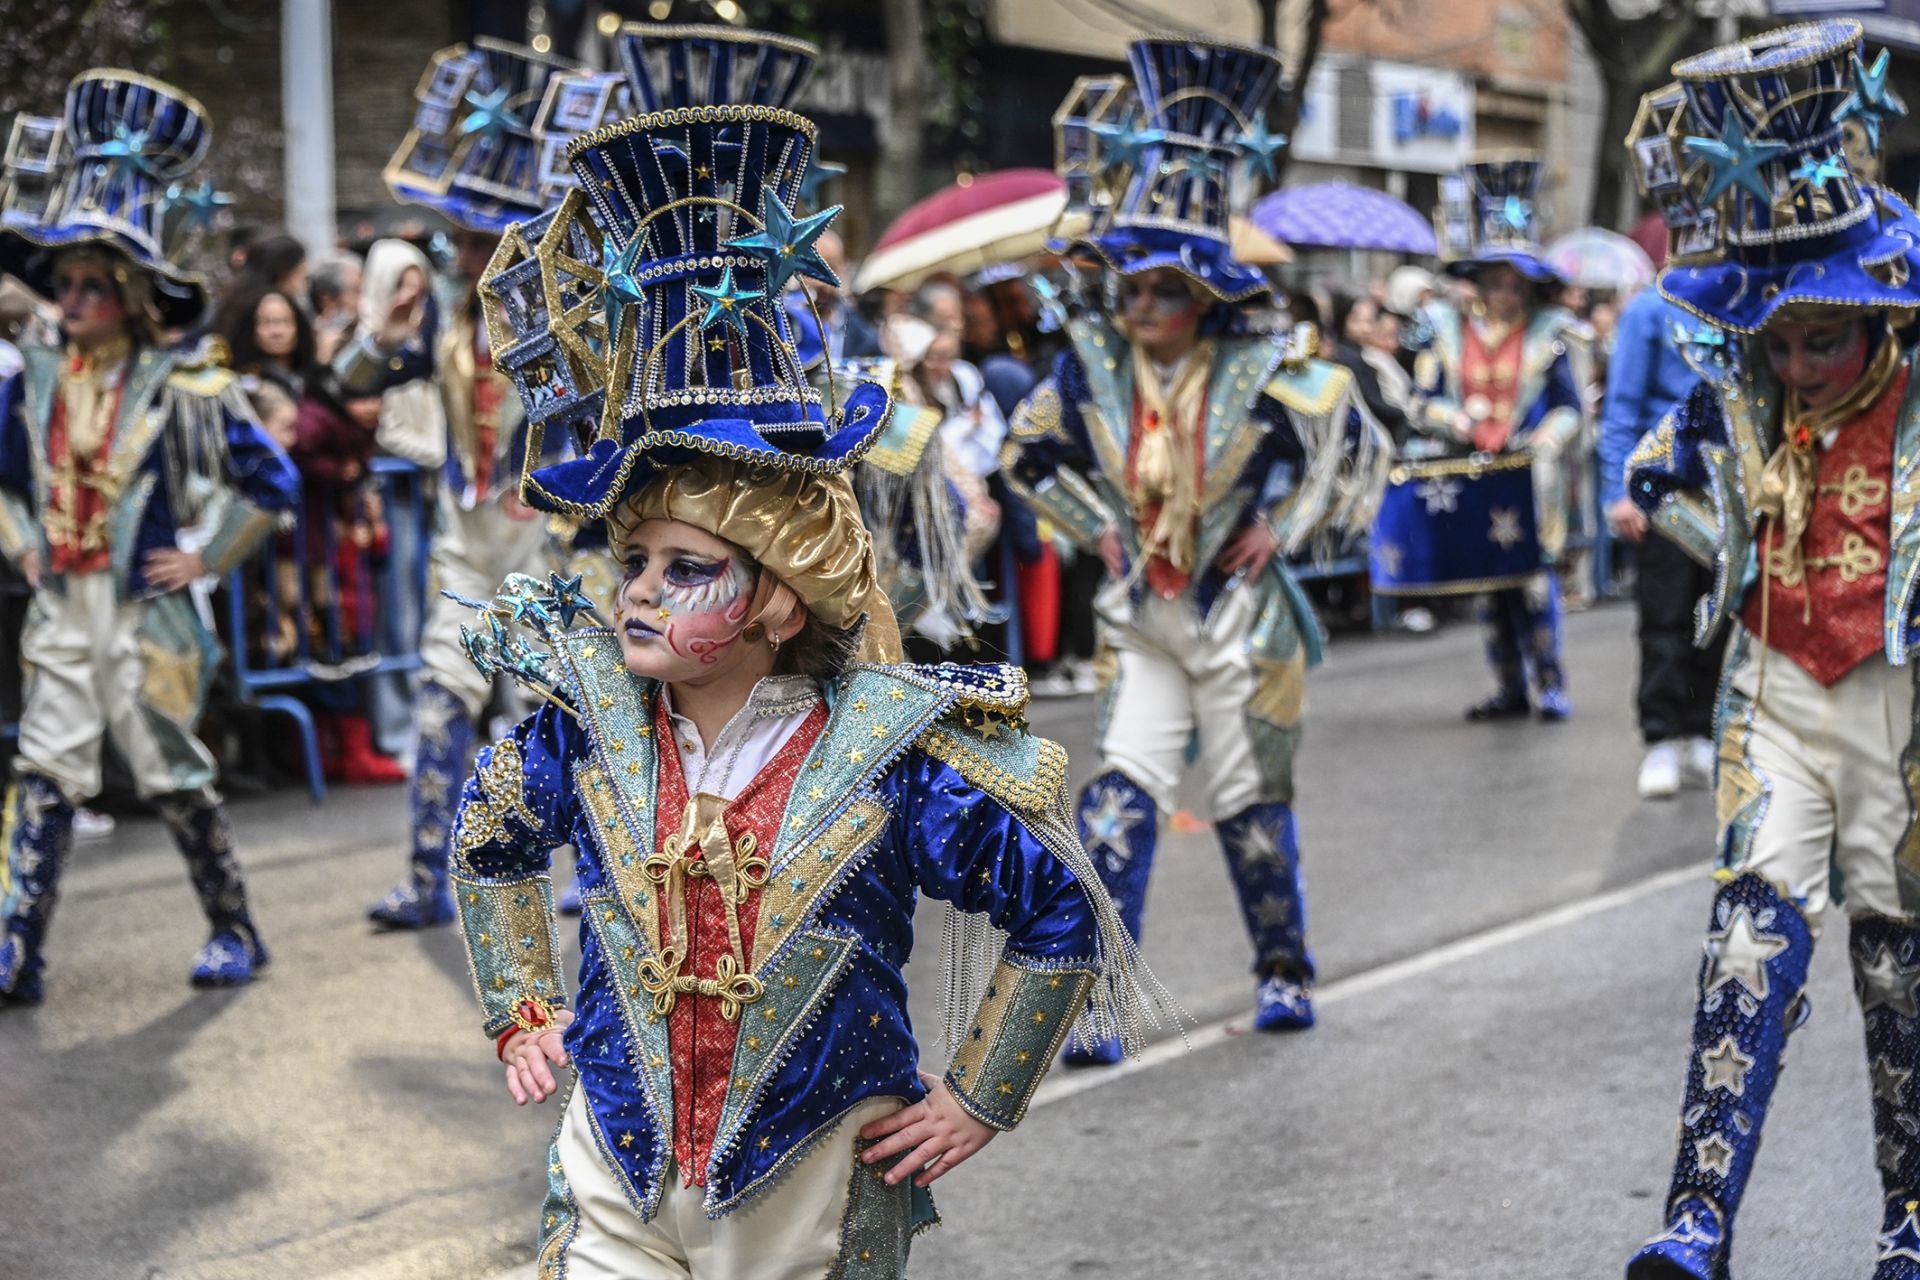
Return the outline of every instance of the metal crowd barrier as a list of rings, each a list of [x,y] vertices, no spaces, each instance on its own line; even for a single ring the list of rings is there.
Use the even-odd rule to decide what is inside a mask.
[[[270,536],[256,554],[229,575],[225,602],[232,672],[243,699],[260,709],[290,717],[300,737],[310,793],[316,805],[325,801],[326,788],[314,715],[297,690],[417,669],[428,579],[432,508],[427,500],[427,477],[416,465],[397,459],[375,458],[370,465],[373,491],[381,497],[389,541],[384,557],[369,548],[355,553],[351,609],[336,572],[340,543],[330,501],[313,501],[305,494],[292,528]],[[314,568],[306,553],[317,546],[327,588],[316,593]],[[294,644],[283,652],[279,640],[290,623]],[[323,517],[318,530],[309,528],[309,516],[316,511]]]

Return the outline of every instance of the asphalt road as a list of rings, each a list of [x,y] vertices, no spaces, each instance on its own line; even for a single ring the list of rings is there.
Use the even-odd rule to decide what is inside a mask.
[[[1571,619],[1568,656],[1577,716],[1567,726],[1463,724],[1458,709],[1484,690],[1477,636],[1462,626],[1431,638],[1343,641],[1314,680],[1299,781],[1312,936],[1323,973],[1318,1029],[1282,1039],[1236,1033],[1251,996],[1246,947],[1211,835],[1169,834],[1148,906],[1148,957],[1196,1022],[1124,1070],[1051,1077],[1026,1123],[935,1188],[947,1223],[915,1246],[915,1277],[1508,1277],[1519,1280],[1614,1276],[1636,1242],[1655,1229],[1671,1155],[1694,967],[1707,912],[1711,809],[1704,792],[1649,806],[1633,799],[1631,612],[1610,608]],[[371,935],[358,913],[399,874],[403,795],[395,789],[342,793],[318,811],[292,792],[235,806],[235,822],[274,962],[264,980],[242,992],[194,993],[183,979],[202,928],[177,860],[155,823],[126,822],[112,841],[77,850],[56,927],[45,1008],[0,1014],[0,1278],[515,1277],[526,1275],[554,1110],[512,1106],[478,1024],[457,937]],[[1812,1023],[1795,1037],[1735,1255],[1744,1277],[1866,1275],[1878,1218],[1860,1031],[1840,944],[1816,959]],[[1039,703],[1032,717],[1090,773],[1090,703]]]

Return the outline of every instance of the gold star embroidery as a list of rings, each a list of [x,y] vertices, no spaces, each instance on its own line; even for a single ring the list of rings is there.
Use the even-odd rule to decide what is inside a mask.
[[[789,820],[789,828],[796,830],[803,826],[803,819],[797,815]]]
[[[622,958],[626,960],[631,961],[635,958],[636,950],[633,946],[625,946],[622,952]]]
[[[809,800],[818,801],[824,797],[824,790],[820,787],[816,786],[809,789],[808,796]]]
[[[746,1041],[748,1049],[756,1051],[760,1049],[762,1042],[760,1037],[756,1036],[749,1036]]]
[[[1048,990],[1058,990],[1061,985],[1061,978],[1056,975],[1048,980],[1047,984]]]
[[[639,777],[642,771],[640,762],[636,760],[628,762],[627,769],[627,774],[632,777]]]
[[[818,960],[824,959],[826,954],[824,948],[816,947],[811,950],[811,958]]]
[[[583,646],[582,653],[583,658],[590,660],[596,656],[597,652],[597,647],[593,645]]]
[[[610,695],[602,695],[599,699],[599,705],[602,710],[611,709],[614,704],[615,699]]]
[[[1043,1010],[1036,1010],[1032,1016],[1032,1020],[1035,1025],[1044,1025],[1048,1020],[1048,1014]]]
[[[482,932],[478,937],[477,941],[480,946],[488,946],[492,944],[493,940],[491,933]]]
[[[786,975],[783,980],[783,985],[790,990],[798,987],[798,979],[792,975]]]
[[[848,756],[851,763],[861,763],[864,759],[864,752],[858,748],[849,750]]]
[[[758,1149],[763,1152],[767,1151],[770,1147],[770,1138],[766,1137],[761,1137],[758,1142]]]
[[[1022,1050],[1016,1053],[1016,1063],[1024,1065],[1030,1061],[1031,1055],[1029,1051]]]
[[[652,737],[652,726],[642,726],[637,729],[638,736],[644,739]]]
[[[884,725],[875,725],[871,730],[871,737],[877,740],[884,738],[888,731]]]
[[[852,709],[856,712],[864,712],[868,706],[866,700],[862,697],[855,700],[852,705]]]
[[[733,1087],[737,1090],[745,1090],[748,1086],[749,1082],[747,1078],[743,1076],[739,1076],[734,1078]]]
[[[504,977],[496,976],[493,981],[492,986],[494,990],[499,991],[507,989],[508,984]]]
[[[905,696],[905,692],[897,688],[889,689],[889,696],[891,700],[897,701],[904,700]]]
[[[649,1064],[652,1069],[659,1069],[665,1065],[665,1061],[660,1055],[653,1055],[650,1059]]]
[[[870,1028],[877,1028],[881,1021],[881,1016],[878,1012],[870,1016]]]
[[[619,1144],[623,1149],[630,1148],[634,1140],[634,1135],[630,1132],[623,1132],[619,1139]]]
[[[1013,1094],[1014,1090],[1010,1082],[1003,1080],[997,1085],[997,1092],[1003,1095],[1009,1096]]]
[[[762,1014],[763,1020],[770,1022],[777,1021],[779,1016],[778,1010],[770,1007],[764,1010]]]
[[[726,343],[724,338],[716,336],[708,341],[709,350],[716,352],[721,352],[726,350]]]

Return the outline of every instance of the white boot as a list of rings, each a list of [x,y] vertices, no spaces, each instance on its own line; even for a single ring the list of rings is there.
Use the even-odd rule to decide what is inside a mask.
[[[1678,793],[1682,780],[1682,764],[1680,746],[1671,740],[1654,744],[1648,748],[1639,770],[1637,785],[1638,793],[1642,799],[1670,798]]]

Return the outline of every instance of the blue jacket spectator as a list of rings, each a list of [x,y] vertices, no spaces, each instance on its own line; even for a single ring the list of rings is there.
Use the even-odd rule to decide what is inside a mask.
[[[1690,331],[1696,322],[1691,316],[1650,287],[1633,296],[1620,315],[1611,358],[1598,442],[1600,495],[1603,509],[1625,498],[1624,470],[1627,458],[1638,443],[1699,380],[1678,349],[1673,335],[1676,324]]]

